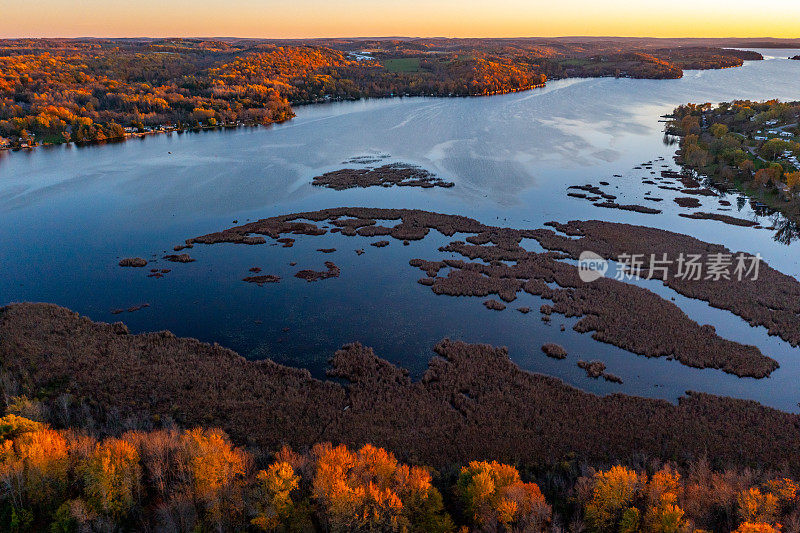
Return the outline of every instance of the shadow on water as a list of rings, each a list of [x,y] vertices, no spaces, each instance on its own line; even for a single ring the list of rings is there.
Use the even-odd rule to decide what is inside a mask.
[[[790,220],[780,214],[780,219],[772,225],[777,229],[774,235],[774,241],[787,245],[788,245],[797,240],[800,236],[800,225],[795,221]]]
[[[691,169],[684,168],[680,172],[700,182],[702,186],[710,189],[718,193],[723,197],[729,194],[736,194],[735,200],[737,211],[741,212],[747,208],[757,217],[768,219],[771,223],[769,229],[775,230],[773,241],[787,246],[795,242],[800,236],[800,223],[788,217],[778,210],[766,204],[739,191],[732,185],[716,182],[708,176],[702,175]],[[676,142],[668,142],[667,137],[672,137],[665,133],[664,140],[664,145],[672,145]]]

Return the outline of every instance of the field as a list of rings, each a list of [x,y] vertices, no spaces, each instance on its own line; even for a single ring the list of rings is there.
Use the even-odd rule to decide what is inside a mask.
[[[420,65],[420,58],[398,58],[396,59],[388,59],[383,62],[385,68],[390,72],[418,72]]]

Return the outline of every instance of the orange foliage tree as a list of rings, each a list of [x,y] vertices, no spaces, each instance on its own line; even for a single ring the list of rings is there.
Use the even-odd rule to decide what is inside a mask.
[[[260,530],[269,531],[277,529],[281,526],[296,522],[297,511],[295,502],[293,500],[293,493],[298,491],[300,479],[295,473],[294,468],[287,461],[277,461],[266,469],[258,472],[257,477],[261,494],[257,504],[258,513],[250,522]]]
[[[646,477],[640,475],[636,472],[621,466],[616,466],[605,472],[599,472],[595,474],[591,500],[585,505],[585,516],[591,530],[599,532],[621,530],[635,530],[639,526],[640,512],[635,505],[636,500],[646,483]]]
[[[312,451],[314,462],[313,495],[318,504],[322,519],[334,531],[362,530],[373,531],[399,531],[411,528],[428,531],[446,531],[453,527],[443,511],[441,495],[432,485],[430,473],[426,469],[400,464],[392,453],[367,444],[355,453],[344,446],[316,445]]]
[[[46,428],[42,425],[14,415],[8,415],[0,419],[0,490],[10,500],[13,510],[14,519],[20,523],[29,522],[36,513],[51,514],[66,497],[68,485],[69,452],[68,443],[60,433]]]
[[[509,530],[532,531],[544,531],[551,518],[552,511],[536,483],[523,483],[516,468],[495,462],[474,461],[462,469],[457,484],[457,490],[465,508],[465,513],[477,527],[493,530],[500,526]]]
[[[193,482],[195,496],[204,507],[211,523],[220,524],[227,515],[242,513],[244,509],[241,497],[241,488],[250,469],[250,457],[242,450],[233,446],[223,430],[198,428],[184,433],[183,438],[189,460],[189,468]]]
[[[84,473],[84,480],[89,503],[100,513],[118,520],[124,518],[130,513],[140,497],[141,489],[141,468],[137,451],[131,443],[118,439],[108,439],[97,445],[93,453],[89,458]]]
[[[745,522],[740,525],[733,533],[780,533],[781,530],[769,524],[763,523],[757,523]]]

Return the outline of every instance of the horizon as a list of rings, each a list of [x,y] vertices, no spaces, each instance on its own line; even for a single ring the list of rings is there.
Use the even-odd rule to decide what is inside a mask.
[[[171,35],[87,35],[70,36],[62,35],[54,35],[50,36],[38,35],[12,36],[0,35],[0,39],[5,40],[45,39],[52,40],[158,40],[181,39],[214,40],[248,40],[281,41],[342,40],[361,40],[366,41],[375,40],[379,41],[400,39],[407,40],[456,40],[475,39],[498,40],[558,40],[573,39],[580,40],[584,39],[599,40],[609,39],[636,40],[661,40],[665,41],[686,40],[704,40],[719,41],[730,40],[753,41],[775,41],[779,43],[786,41],[798,41],[800,45],[800,37],[752,36],[731,35],[725,36],[692,36],[612,35],[580,35],[576,34],[542,35],[532,35],[482,36],[470,35],[458,36],[432,35],[339,35],[326,35],[303,37],[278,37],[262,36],[179,34]]]
[[[0,533],[132,531],[471,533],[800,533],[800,147],[800,0],[776,0],[763,5],[737,0],[428,0],[382,1],[40,0],[23,4],[0,1],[0,271]]]
[[[350,35],[412,36],[435,35],[444,38],[523,38],[508,35],[531,35],[540,38],[572,37],[663,38],[756,38],[789,39],[800,38],[800,4],[792,0],[776,0],[766,9],[755,8],[750,2],[714,0],[675,0],[667,5],[650,0],[632,6],[623,0],[609,0],[601,4],[587,0],[564,0],[557,5],[542,1],[504,0],[500,5],[471,0],[438,0],[434,2],[411,0],[401,5],[391,4],[376,5],[365,0],[348,0],[335,5],[317,0],[301,0],[274,10],[272,3],[255,0],[234,0],[222,9],[210,0],[177,1],[166,4],[150,0],[119,6],[95,0],[85,0],[78,5],[60,0],[41,0],[33,10],[30,6],[7,10],[0,24],[0,38],[13,38],[162,38],[195,37],[202,35],[231,35],[237,38],[268,39],[330,39]]]

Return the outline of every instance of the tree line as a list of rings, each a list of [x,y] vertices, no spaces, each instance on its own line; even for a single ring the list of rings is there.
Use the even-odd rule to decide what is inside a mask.
[[[764,102],[742,101],[725,102],[715,106],[708,104],[687,104],[676,108],[667,127],[667,133],[680,136],[679,162],[686,167],[706,176],[715,182],[735,186],[792,216],[800,215],[800,204],[796,196],[800,189],[800,170],[791,159],[800,157],[800,128],[800,102],[783,102],[773,100]]]
[[[681,64],[694,68],[716,68],[741,64],[740,52],[710,48],[694,48],[662,50],[623,50],[609,43],[545,45],[524,40],[473,39],[454,42],[437,40],[353,42],[342,40],[323,40],[286,42],[237,40],[232,42],[198,39],[136,40],[68,40],[22,39],[0,41],[0,145],[27,146],[73,142],[81,143],[121,139],[129,133],[277,123],[293,117],[292,105],[325,101],[402,95],[417,96],[478,96],[523,90],[543,85],[549,77],[618,75],[639,78],[674,78],[682,76]],[[388,68],[387,60],[413,58],[419,67],[401,70]]]
[[[15,54],[0,55],[0,135],[20,144],[103,141],[124,138],[126,127],[140,133],[154,128],[183,129],[239,124],[267,124],[287,120],[293,116],[292,105],[330,100],[409,95],[469,96],[521,90],[544,84],[546,77],[536,65],[517,65],[508,59],[480,54],[469,57],[453,53],[425,59],[417,72],[391,72],[377,61],[359,61],[340,50],[322,46],[297,45],[279,46],[265,44],[239,51],[170,47],[167,52],[155,46],[123,51],[116,47],[54,49],[33,53],[28,49],[15,49]]]
[[[423,465],[402,464],[392,453],[368,443],[357,449],[323,442],[301,453],[285,447],[277,451],[236,447],[222,430],[210,428],[128,431],[117,437],[96,438],[82,430],[53,430],[45,424],[11,413],[0,418],[0,519],[4,532],[156,531],[316,531],[435,532],[468,531],[669,533],[710,531],[746,533],[772,533],[800,531],[800,485],[787,477],[748,470],[714,471],[701,459],[681,472],[672,465],[648,461],[636,468],[620,465],[600,470],[568,462],[532,470],[484,459],[438,471]]]

